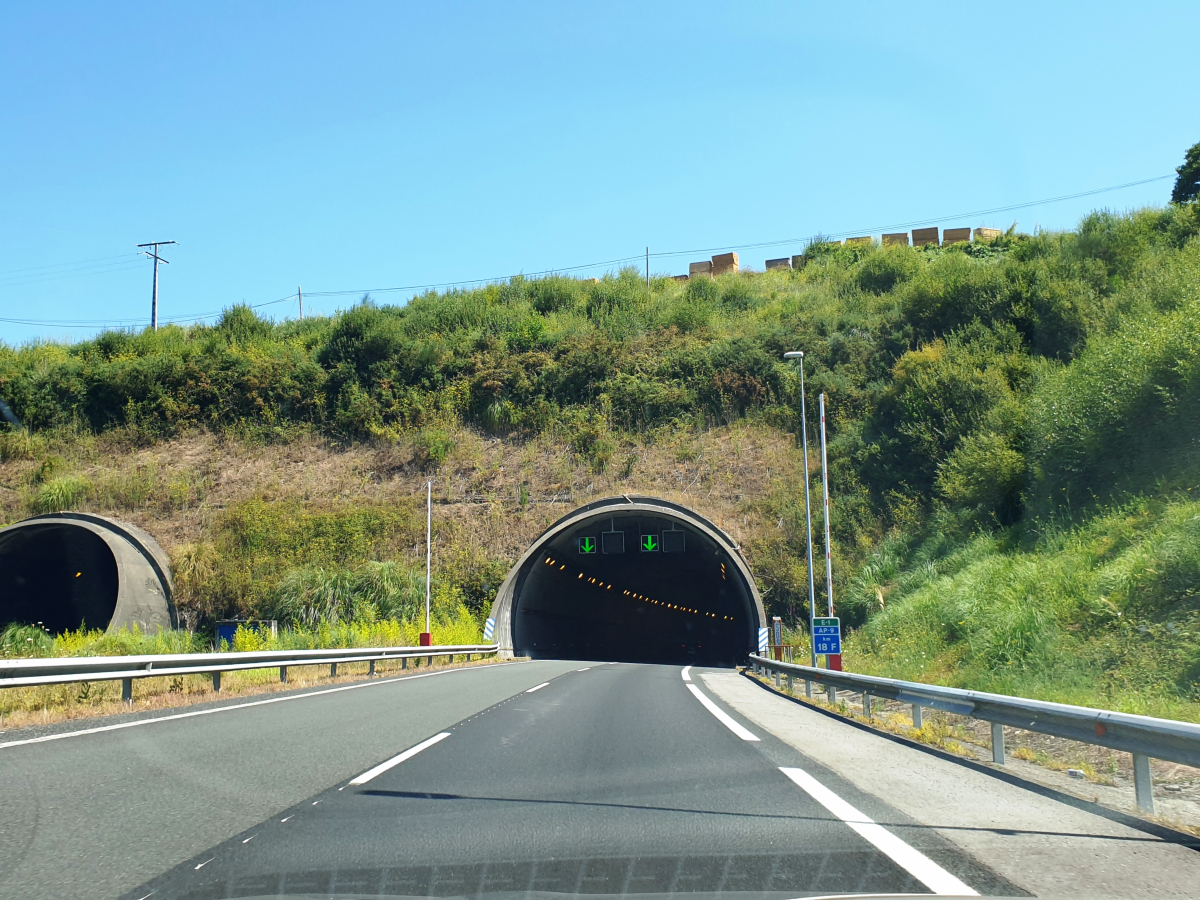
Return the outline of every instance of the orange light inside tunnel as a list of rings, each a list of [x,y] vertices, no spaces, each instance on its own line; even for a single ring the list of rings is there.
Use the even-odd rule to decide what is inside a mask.
[[[715,613],[708,612],[676,604],[655,600],[644,595],[626,589],[622,591],[623,596],[641,600],[642,602],[696,615],[702,615],[723,621],[733,621],[733,617],[729,616],[718,617]],[[588,582],[606,590],[612,590],[613,585],[593,577],[588,577],[583,571],[577,575],[577,580],[587,579]],[[549,556],[544,560],[547,565],[555,565],[558,561]],[[559,566],[560,571],[566,568],[565,564]]]

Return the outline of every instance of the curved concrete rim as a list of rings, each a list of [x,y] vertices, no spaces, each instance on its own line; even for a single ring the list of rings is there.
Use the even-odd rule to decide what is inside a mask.
[[[0,529],[0,544],[5,535],[26,528],[47,525],[67,525],[84,529],[100,537],[114,555],[118,574],[118,592],[114,611],[106,630],[113,631],[135,626],[146,632],[177,627],[177,613],[173,600],[173,583],[168,555],[152,536],[137,526],[98,514],[65,511],[34,516]]]
[[[541,547],[566,530],[587,519],[601,517],[606,510],[626,512],[643,512],[683,521],[728,549],[730,558],[748,590],[757,616],[757,628],[766,627],[767,620],[758,587],[740,548],[732,538],[714,523],[695,511],[676,503],[659,498],[639,495],[621,495],[593,501],[566,514],[543,531],[510,569],[492,604],[490,616],[495,622],[493,639],[499,646],[501,656],[513,656],[512,617],[512,604],[516,583],[526,565],[541,553]],[[756,646],[757,634],[747,636],[747,646]]]

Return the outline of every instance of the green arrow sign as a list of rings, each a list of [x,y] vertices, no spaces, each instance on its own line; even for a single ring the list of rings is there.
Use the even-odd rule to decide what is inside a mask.
[[[655,552],[659,550],[659,539],[657,535],[641,535],[641,550],[644,552]]]
[[[580,537],[578,541],[578,548],[580,553],[585,554],[594,554],[596,551],[596,541],[594,537]]]

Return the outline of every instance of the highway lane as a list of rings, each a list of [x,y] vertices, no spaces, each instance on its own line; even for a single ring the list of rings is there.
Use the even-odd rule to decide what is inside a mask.
[[[524,662],[441,671],[219,703],[213,712],[134,717],[142,724],[109,730],[4,747],[22,734],[10,731],[0,737],[0,896],[28,898],[114,898],[173,866],[332,785],[336,785],[402,749],[534,685],[578,667],[578,663]],[[93,720],[54,730],[69,734],[95,726],[112,727],[103,720]]]
[[[975,891],[1012,896],[1022,893],[949,843],[761,729],[754,729],[713,699],[697,678],[686,682],[679,667],[577,663],[552,674],[548,664],[529,664],[529,686],[452,724],[435,727],[374,757],[338,782],[299,800],[126,892],[125,897],[214,898],[289,895],[473,896],[480,893],[543,891],[602,894],[693,892],[776,898],[843,892]],[[903,841],[870,820],[912,825]]]

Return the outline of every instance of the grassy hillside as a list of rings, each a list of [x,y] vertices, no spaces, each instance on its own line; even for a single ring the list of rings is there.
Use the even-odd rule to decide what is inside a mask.
[[[805,348],[810,402],[827,393],[838,612],[856,629],[846,660],[854,668],[1196,717],[1200,695],[1200,606],[1192,587],[1200,556],[1200,459],[1200,213],[1194,203],[1127,214],[1093,213],[1073,232],[1005,236],[993,242],[942,248],[812,246],[804,269],[647,285],[631,270],[592,283],[553,277],[420,297],[400,308],[365,302],[337,317],[271,324],[236,306],[215,325],[104,335],[81,344],[0,347],[0,394],[28,427],[0,439],[0,508],[6,520],[67,506],[117,512],[158,535],[175,559],[182,605],[194,623],[233,612],[272,613],[297,623],[408,618],[413,613],[421,526],[419,486],[432,475],[439,499],[439,610],[481,610],[521,545],[571,505],[603,493],[647,490],[714,514],[741,541],[765,590],[768,609],[791,622],[806,618],[797,372],[779,358],[784,350]]]

